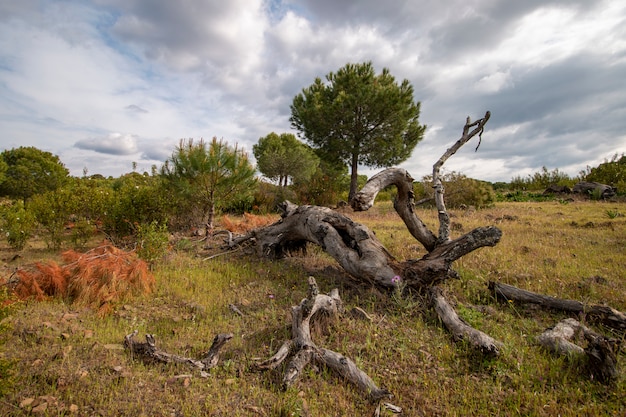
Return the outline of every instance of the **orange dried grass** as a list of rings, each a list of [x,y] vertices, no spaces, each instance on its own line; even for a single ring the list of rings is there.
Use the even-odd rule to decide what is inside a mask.
[[[112,309],[112,303],[122,300],[130,295],[147,294],[151,293],[155,285],[154,276],[150,273],[148,265],[133,252],[127,252],[108,244],[104,244],[86,253],[80,253],[70,250],[62,254],[64,265],[59,265],[53,261],[45,263],[36,263],[33,269],[28,270],[22,269],[18,271],[19,281],[14,289],[15,294],[22,299],[33,298],[40,300],[56,296],[66,298],[75,303],[96,308],[104,315]]]
[[[249,213],[244,213],[243,216],[237,219],[232,219],[226,215],[222,216],[220,222],[223,227],[233,233],[239,233],[243,234],[248,232],[251,230],[259,228],[275,222],[277,216],[267,215],[256,215]]]

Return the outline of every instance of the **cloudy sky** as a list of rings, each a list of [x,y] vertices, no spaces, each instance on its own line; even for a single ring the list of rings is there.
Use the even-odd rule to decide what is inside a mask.
[[[132,171],[135,161],[140,172],[163,164],[181,138],[220,138],[250,150],[259,138],[271,132],[294,132],[289,123],[290,103],[303,87],[348,63],[372,62],[378,73],[386,66],[398,81],[408,79],[414,87],[416,100],[422,102],[421,122],[429,126],[426,136],[403,166],[417,178],[429,173],[438,157],[459,138],[466,117],[479,118],[488,110],[493,112],[478,152],[468,143],[444,168],[489,181],[510,181],[513,176],[531,174],[545,166],[575,175],[588,165],[596,165],[617,152],[626,152],[626,3],[622,0],[386,0],[218,0],[0,0],[0,149],[31,145],[58,155],[74,176],[81,176],[85,167],[89,173],[117,176]]]

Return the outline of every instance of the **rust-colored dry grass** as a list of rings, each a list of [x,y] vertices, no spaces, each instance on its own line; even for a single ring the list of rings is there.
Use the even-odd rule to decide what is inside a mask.
[[[61,265],[54,261],[38,262],[31,267],[19,269],[17,275],[19,279],[14,288],[15,295],[23,299],[33,298],[40,301],[52,297],[60,297],[65,298],[76,304],[88,306],[95,308],[102,314],[110,312],[113,303],[121,300],[130,294],[149,294],[154,288],[155,280],[146,263],[137,257],[135,253],[122,250],[108,244],[104,244],[85,253],[80,253],[73,250],[66,251],[62,254],[63,264]]]
[[[232,218],[225,214],[220,220],[221,226],[233,233],[245,233],[251,230],[265,226],[272,223],[277,219],[277,215],[256,215],[249,213],[244,213],[242,217]]]

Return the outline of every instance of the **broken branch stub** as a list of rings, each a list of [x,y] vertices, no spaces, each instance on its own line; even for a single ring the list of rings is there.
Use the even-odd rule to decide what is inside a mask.
[[[453,146],[448,149],[433,166],[433,177],[432,181],[435,192],[435,203],[438,211],[439,223],[439,235],[437,239],[437,244],[444,244],[450,240],[450,218],[447,212],[444,201],[444,196],[445,190],[440,175],[440,170],[444,163],[461,148],[461,147],[478,134],[480,139],[485,125],[489,119],[491,114],[488,110],[484,117],[473,122],[472,123],[469,115],[463,128],[462,135]]]
[[[282,344],[279,350],[269,359],[258,364],[257,368],[261,370],[274,369],[291,356],[285,370],[283,377],[283,388],[286,389],[294,383],[308,364],[313,361],[329,368],[357,387],[373,401],[391,397],[389,391],[378,387],[375,382],[350,359],[334,351],[319,347],[313,342],[310,331],[311,321],[320,314],[338,315],[343,309],[341,299],[336,289],[327,295],[319,293],[317,283],[313,277],[308,277],[309,289],[307,298],[303,299],[299,305],[292,307],[292,338]]]
[[[130,353],[148,362],[169,363],[176,363],[183,364],[202,371],[206,371],[216,366],[219,360],[219,355],[221,350],[227,342],[233,338],[233,334],[217,334],[214,338],[212,345],[205,355],[199,359],[194,359],[168,353],[157,348],[154,335],[150,334],[146,334],[146,342],[139,342],[133,339],[139,333],[136,329],[133,333],[125,336],[123,345]]]
[[[540,345],[553,353],[570,357],[578,357],[585,360],[587,370],[592,377],[604,383],[610,382],[619,375],[617,356],[620,346],[620,341],[596,333],[573,318],[568,318],[561,321],[551,328],[545,330],[537,339]],[[573,342],[577,339],[587,342],[587,346],[584,348]]]
[[[460,318],[444,296],[441,288],[435,286],[430,289],[431,301],[435,310],[447,329],[448,329],[455,339],[459,341],[465,341],[471,346],[479,350],[488,356],[498,356],[501,343],[484,333],[470,326]]]

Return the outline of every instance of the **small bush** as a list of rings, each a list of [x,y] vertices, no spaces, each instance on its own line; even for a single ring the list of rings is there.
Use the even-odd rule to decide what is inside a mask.
[[[33,197],[28,206],[29,211],[31,211],[39,223],[43,228],[42,237],[49,248],[58,249],[62,246],[65,235],[65,228],[72,214],[71,209],[73,205],[72,201],[73,197],[72,192],[68,189],[59,189],[55,191],[37,195]]]
[[[616,209],[614,210],[609,209],[605,211],[608,218],[613,219],[620,217],[624,217],[624,214],[623,214]]]
[[[35,219],[32,213],[28,212],[21,201],[16,201],[11,206],[3,207],[2,214],[2,228],[8,244],[15,250],[22,250],[32,235],[35,229],[36,223]]]
[[[137,253],[138,257],[151,264],[161,259],[167,252],[169,241],[169,232],[165,223],[161,224],[156,220],[150,223],[137,225]]]
[[[463,174],[455,172],[451,172],[441,176],[445,191],[444,197],[447,208],[457,208],[463,206],[473,206],[477,208],[485,208],[493,206],[495,199],[495,194],[490,183],[469,178]],[[416,183],[415,190],[415,194],[416,200],[428,197],[432,197],[434,193],[432,186],[432,176],[426,176],[421,183]]]
[[[83,248],[87,243],[94,235],[96,233],[96,229],[93,223],[86,219],[82,219],[75,222],[71,230],[70,238],[75,248]]]

